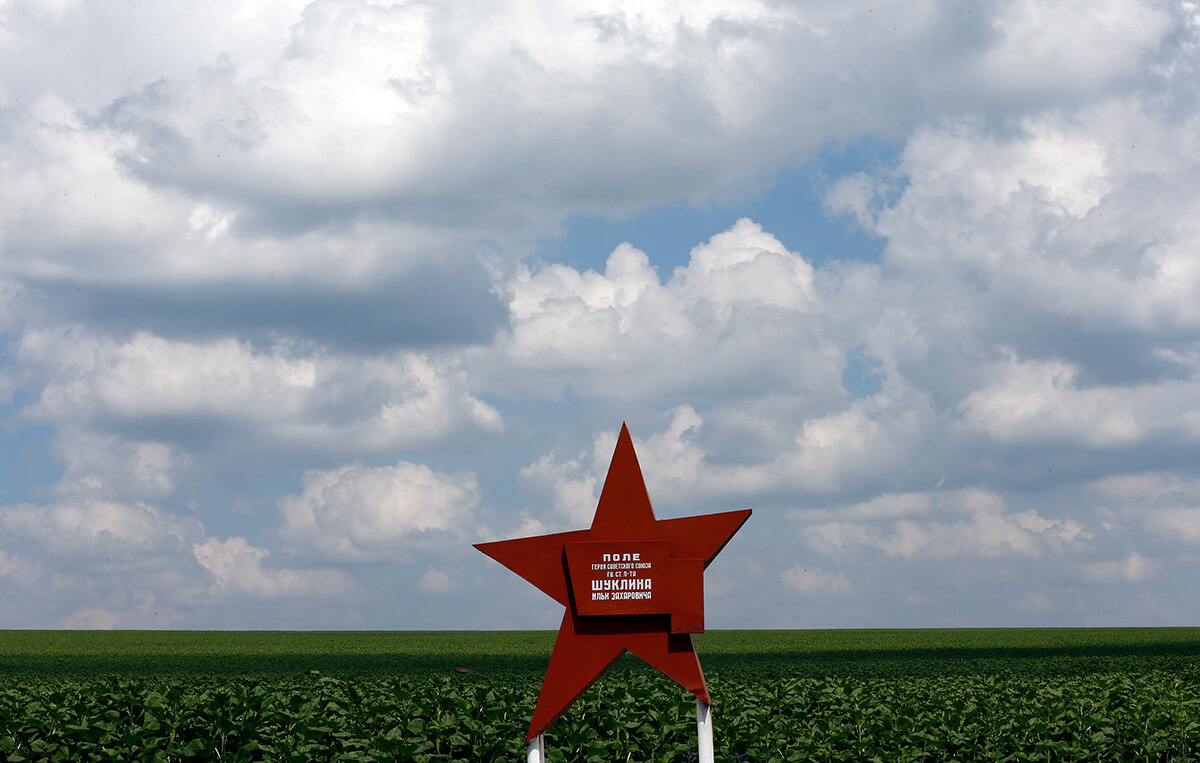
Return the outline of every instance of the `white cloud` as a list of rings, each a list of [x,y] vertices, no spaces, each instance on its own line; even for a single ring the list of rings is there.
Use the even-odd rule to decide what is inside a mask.
[[[911,560],[937,560],[971,558],[996,558],[1014,555],[1035,558],[1047,552],[1057,552],[1069,545],[1087,540],[1092,535],[1081,523],[1070,519],[1048,519],[1035,511],[1009,512],[999,496],[983,490],[966,490],[935,496],[943,512],[966,513],[966,519],[948,521],[901,519],[887,523],[852,521],[828,521],[805,526],[802,532],[811,547],[827,553],[848,553],[864,547],[879,549],[887,556]]]
[[[300,598],[317,600],[345,596],[353,592],[355,587],[350,577],[343,571],[331,569],[315,569],[309,570],[265,567],[264,562],[270,551],[249,544],[244,537],[232,537],[224,540],[210,538],[193,546],[191,550],[198,563],[215,578],[213,590],[220,597],[246,597],[255,599]]]
[[[1157,509],[1149,512],[1145,521],[1148,528],[1169,538],[1191,543],[1200,542],[1200,507],[1193,506]]]
[[[0,508],[0,576],[6,580],[6,595],[0,603],[0,620],[11,625],[36,622],[37,627],[95,628],[166,628],[221,621],[230,601],[341,600],[360,591],[350,576],[339,569],[279,567],[266,563],[270,552],[239,537],[224,539],[208,537],[199,521],[147,504],[82,499],[42,505],[23,504]]]
[[[1110,475],[1090,483],[1088,487],[1091,492],[1122,505],[1141,509],[1159,506],[1193,502],[1200,503],[1200,478],[1168,471]]]
[[[861,228],[869,231],[874,229],[881,206],[881,197],[887,189],[884,179],[861,172],[838,178],[826,192],[824,198],[824,207],[832,215],[846,215],[852,217]]]
[[[566,8],[543,2],[448,6],[319,1],[246,11],[220,4],[202,18],[180,10],[184,25],[165,27],[166,14],[107,12],[53,17],[11,10],[13,56],[27,45],[77,40],[81,56],[64,56],[53,73],[38,66],[15,67],[3,82],[29,100],[70,73],[68,99],[95,107],[112,99],[106,116],[135,142],[126,152],[130,165],[156,183],[279,204],[283,200],[380,199],[391,209],[430,209],[450,198],[459,208],[508,209],[520,216],[537,207],[616,211],[683,196],[700,199],[741,187],[763,171],[829,142],[878,131],[930,110],[993,109],[1027,110],[1055,102],[1082,103],[1132,79],[1181,22],[1168,10],[1149,3],[1124,2],[1083,9],[1068,4],[996,3],[967,14],[934,4],[887,10],[866,2],[806,6],[802,11],[759,2],[636,5],[598,1]],[[92,24],[121,54],[109,74],[94,73]],[[1059,40],[1045,21],[1066,19],[1072,32]]]
[[[1085,564],[1083,568],[1084,574],[1087,578],[1097,582],[1107,583],[1116,582],[1143,582],[1153,577],[1155,573],[1155,564],[1137,552],[1132,552],[1126,558],[1117,560],[1097,562]]]
[[[371,467],[356,464],[330,470],[310,470],[304,474],[304,489],[300,494],[285,496],[278,501],[284,523],[280,532],[285,541],[300,549],[309,550],[321,556],[346,561],[370,561],[402,558],[415,549],[440,547],[474,533],[479,523],[477,517],[481,495],[475,474],[462,472],[449,474],[435,471],[426,466],[402,461],[393,466]]]
[[[991,453],[1010,464],[1022,458],[1011,447],[1022,446],[1030,455],[1052,448],[1107,450],[1193,446],[1200,435],[1200,385],[1191,359],[1200,318],[1200,274],[1190,253],[1200,232],[1193,214],[1200,160],[1193,129],[1197,120],[1193,101],[1175,90],[1195,62],[1176,49],[1173,74],[1154,73],[1160,96],[1119,91],[1079,109],[1062,106],[1016,120],[1003,129],[984,117],[934,120],[914,130],[894,167],[852,174],[832,184],[825,201],[829,210],[852,215],[887,243],[879,268],[857,267],[842,276],[824,304],[839,304],[879,368],[885,395],[908,389],[905,409],[924,398],[931,408],[917,428],[942,435],[946,449],[930,449],[950,465],[961,453]],[[1148,27],[1134,21],[1122,43],[1132,43],[1162,19],[1151,14]],[[1002,13],[1023,18],[1033,6],[1009,4]],[[1129,6],[1106,6],[1107,25]]]
[[[766,389],[799,395],[822,407],[843,396],[840,380],[842,358],[819,315],[821,308],[811,265],[749,219],[744,219],[692,250],[688,267],[677,269],[664,284],[644,253],[625,243],[612,251],[603,274],[555,264],[532,269],[522,268],[508,285],[512,325],[502,342],[503,362],[515,376],[497,379],[526,393],[547,388],[555,394],[562,385],[594,397],[677,399],[682,396],[730,396],[759,394]],[[493,366],[498,360],[485,354],[486,363]],[[790,349],[784,356],[777,351],[783,345]]]
[[[170,446],[155,441],[129,441],[114,435],[101,435],[75,430],[61,432],[56,441],[56,451],[64,466],[64,473],[56,487],[56,493],[63,497],[152,500],[165,498],[175,492],[175,472],[186,463],[186,458]]]
[[[981,58],[980,67],[989,80],[1015,94],[1060,94],[1067,88],[1093,89],[1111,81],[1124,79],[1142,63],[1142,59],[1172,27],[1170,12],[1166,8],[1128,0],[1047,3],[1034,0],[1019,0],[1015,2],[997,4],[991,23],[998,42]]]
[[[429,566],[421,575],[416,584],[418,590],[425,593],[434,594],[444,594],[454,592],[457,588],[446,572]]]
[[[10,554],[0,549],[0,576],[5,576],[16,579],[25,579],[31,577],[36,570],[36,564],[26,560],[15,554]]]
[[[897,199],[879,213],[873,232],[888,238],[885,261],[890,275],[911,281],[915,291],[905,295],[926,328],[949,341],[1001,340],[1068,354],[1082,348],[1056,345],[1056,332],[1195,330],[1200,316],[1194,305],[1200,277],[1184,244],[1198,233],[1188,202],[1200,171],[1200,154],[1189,135],[1197,117],[1188,106],[1175,111],[1146,97],[1116,97],[1066,116],[1052,112],[1024,120],[1019,130],[1003,133],[971,120],[919,128],[910,139],[894,172],[908,183]],[[941,299],[917,304],[912,300],[939,293]],[[1145,349],[1171,348],[1165,337]]]
[[[748,463],[719,464],[708,459],[707,467],[700,470],[703,479],[696,492],[710,491],[731,496],[773,495],[804,496],[839,493],[854,489],[878,490],[905,484],[928,484],[934,481],[941,466],[931,457],[943,449],[937,424],[922,396],[898,388],[896,395],[884,393],[851,401],[847,407],[831,414],[805,416],[803,411],[781,424],[791,428],[792,438],[774,445],[762,458]]]
[[[530,492],[536,505],[550,505],[554,515],[538,514],[546,522],[562,529],[576,529],[590,525],[617,440],[619,432],[603,430],[594,434],[590,451],[577,453],[574,457],[564,457],[557,452],[544,455],[520,470],[519,476],[523,486]],[[652,503],[656,506],[682,504],[712,490],[715,482],[710,473],[716,471],[706,465],[707,455],[695,439],[702,425],[702,418],[690,405],[682,405],[669,412],[665,430],[659,433],[632,433],[639,462]]]
[[[139,601],[130,602],[129,606],[120,608],[84,607],[74,610],[54,624],[57,628],[88,630],[136,629],[159,629],[170,628],[179,623],[178,616],[167,602],[160,601],[154,594],[146,594]]]
[[[165,568],[174,566],[170,560],[204,532],[198,521],[173,516],[145,503],[128,504],[101,500],[80,500],[42,506],[27,504],[0,508],[0,524],[16,538],[35,541],[61,558],[59,564],[80,568],[92,566],[133,569]]]
[[[7,568],[5,595],[0,602],[0,619],[11,627],[22,623],[36,627],[170,627],[181,606],[193,610],[203,603],[196,578],[199,571],[188,553],[191,544],[203,538],[203,527],[193,518],[177,516],[146,503],[127,503],[81,498],[43,505],[21,504],[0,508],[0,574]]]
[[[737,415],[744,410],[737,402],[717,408],[711,415],[726,425],[733,419],[738,427],[732,437],[771,440],[777,427],[791,433],[791,437],[765,450],[755,449],[763,457],[747,460],[739,449],[724,443],[724,453],[714,453],[720,443],[705,437],[705,417],[687,404],[667,412],[664,431],[632,433],[647,486],[654,504],[682,505],[739,503],[755,498],[777,504],[786,497],[839,493],[854,486],[894,484],[901,475],[915,482],[923,481],[921,457],[929,455],[913,447],[922,440],[929,425],[920,412],[892,405],[884,395],[853,401],[847,410],[830,416],[762,421]],[[617,436],[616,432],[600,431],[594,436],[592,450],[568,459],[552,452],[521,470],[522,481],[577,523],[591,516]]]
[[[391,448],[423,444],[462,431],[498,432],[502,427],[501,415],[492,407],[469,393],[462,373],[456,366],[421,353],[400,353],[389,356],[334,356],[320,350],[281,343],[263,351],[233,339],[181,343],[141,332],[125,340],[90,337],[79,327],[65,331],[29,331],[20,338],[19,353],[26,368],[41,382],[40,395],[23,413],[32,418],[73,427],[88,426],[100,434],[108,430],[159,430],[169,424],[178,437],[222,442],[222,450],[374,453]],[[147,459],[158,445],[140,445]],[[145,462],[141,478],[149,476]]]
[[[1168,559],[1182,547],[1185,551],[1200,541],[1200,479],[1176,472],[1159,471],[1107,476],[1086,485],[1087,499],[1099,502],[1097,513],[1106,518],[1113,530],[1132,535],[1140,530],[1148,531],[1142,545],[1155,550],[1160,560]],[[1145,558],[1147,569],[1154,569],[1155,559]],[[1164,539],[1169,545],[1163,549]],[[1140,557],[1142,552],[1133,552]]]
[[[583,457],[560,460],[556,453],[549,453],[520,469],[518,476],[523,486],[538,500],[549,504],[564,527],[581,528],[589,525],[599,499],[600,479],[592,464],[585,464]]]
[[[835,519],[850,520],[864,520],[891,519],[925,514],[934,509],[935,503],[930,493],[883,493],[866,501],[835,509],[809,509],[795,512],[794,517],[807,522]]]
[[[1195,442],[1200,440],[1200,384],[1197,379],[1165,381],[1128,386],[1102,385],[1083,387],[1077,383],[1079,367],[1059,361],[1011,361],[993,365],[995,381],[967,396],[959,406],[966,425],[1003,442],[1029,443],[1076,444],[1094,448],[1108,448],[1134,445],[1152,438],[1172,442]]]
[[[799,594],[807,596],[828,596],[848,593],[853,589],[849,581],[843,573],[829,572],[823,572],[818,569],[811,569],[796,565],[782,572],[781,579],[785,586]]]
[[[128,620],[125,614],[99,608],[88,608],[76,612],[64,619],[62,627],[69,630],[110,630],[115,629]]]
[[[969,395],[960,406],[967,424],[998,439],[1008,441],[1077,441],[1096,447],[1129,445],[1145,435],[1128,403],[1131,396],[1109,388],[1079,389],[1074,383],[1078,368],[1058,361],[1011,363],[1000,372],[998,381]]]
[[[166,2],[147,7],[122,3],[94,4],[72,0],[13,0],[0,7],[0,45],[9,64],[0,80],[10,95],[27,103],[29,95],[49,89],[91,108],[102,106],[128,91],[162,78],[187,77],[224,56],[253,66],[256,61],[281,54],[289,39],[289,28],[308,0],[288,0],[249,6],[235,1],[206,3],[203,9],[186,2]],[[52,62],[36,53],[51,45],[61,46],[62,54]],[[90,64],[102,56],[106,66]]]

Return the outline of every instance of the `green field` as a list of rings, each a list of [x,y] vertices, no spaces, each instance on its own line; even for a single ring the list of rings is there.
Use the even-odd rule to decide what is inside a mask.
[[[120,632],[0,631],[0,760],[522,760],[524,735],[553,641],[552,632]],[[718,760],[1200,760],[1200,629],[993,629],[959,630],[717,631],[695,637],[714,697]],[[623,659],[546,734],[549,761],[686,761],[694,758],[694,703],[689,695],[633,658]]]

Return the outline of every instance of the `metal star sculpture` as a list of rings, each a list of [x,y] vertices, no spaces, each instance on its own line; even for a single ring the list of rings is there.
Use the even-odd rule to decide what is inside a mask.
[[[703,631],[703,571],[753,512],[744,510],[665,520],[656,520],[627,427],[623,425],[590,529],[479,544],[474,546],[519,575],[566,607],[526,742],[542,733],[628,649],[708,704],[712,704],[691,635]]]

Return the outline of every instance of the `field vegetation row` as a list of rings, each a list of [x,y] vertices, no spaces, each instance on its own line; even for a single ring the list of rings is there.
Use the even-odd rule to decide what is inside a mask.
[[[520,760],[524,735],[555,634],[539,632],[403,633],[25,632],[0,632],[0,760],[387,760]],[[1200,760],[1200,629],[1088,630],[757,631],[708,633],[696,638],[715,701],[718,759],[734,761],[859,760]],[[547,734],[549,761],[686,761],[694,758],[694,705],[689,695],[633,658],[626,658],[599,682]]]

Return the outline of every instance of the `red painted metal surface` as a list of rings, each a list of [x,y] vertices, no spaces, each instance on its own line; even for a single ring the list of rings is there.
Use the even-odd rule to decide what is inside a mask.
[[[703,598],[703,571],[752,513],[750,509],[660,521],[655,518],[628,430],[623,425],[590,529],[480,544],[476,547],[543,591],[566,608],[526,741],[544,732],[625,650],[631,651],[708,704],[712,703],[690,634],[704,631]]]

